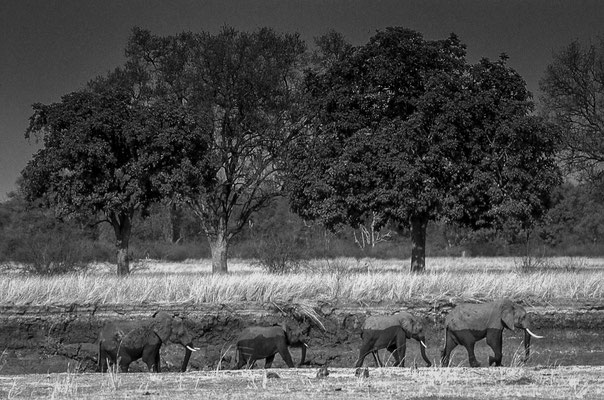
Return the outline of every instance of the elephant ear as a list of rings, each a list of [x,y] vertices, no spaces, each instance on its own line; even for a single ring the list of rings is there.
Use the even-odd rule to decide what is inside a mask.
[[[293,345],[298,344],[301,338],[301,333],[300,329],[296,327],[291,327],[293,326],[289,323],[284,322],[281,326],[285,333],[286,340],[289,345]]]
[[[514,319],[514,308],[512,304],[505,304],[502,306],[501,315],[501,320],[504,325],[504,326],[513,331],[514,331],[515,326]]]
[[[413,335],[418,334],[419,327],[417,322],[411,315],[405,314],[398,314],[397,317],[399,325],[404,329],[409,339]]]
[[[292,333],[292,330],[289,324],[285,322],[284,322],[280,325],[284,332],[287,340],[289,341]]]
[[[173,317],[166,312],[157,312],[154,317],[155,321],[154,322],[154,331],[159,337],[163,343],[167,342],[171,336],[172,328],[172,323]]]

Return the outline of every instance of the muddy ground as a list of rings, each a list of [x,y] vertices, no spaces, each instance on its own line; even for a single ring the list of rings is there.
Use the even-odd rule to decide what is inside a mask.
[[[202,349],[193,355],[189,364],[189,371],[203,371],[232,368],[235,364],[234,343],[241,330],[250,325],[270,325],[284,321],[304,318],[297,305],[269,303],[264,305],[247,304],[144,306],[110,306],[80,305],[37,307],[0,307],[0,374],[5,375],[63,372],[92,372],[96,369],[98,333],[102,325],[110,321],[131,321],[149,318],[160,309],[185,317],[189,328],[194,336],[194,343]],[[316,304],[314,308],[318,321],[307,319],[312,325],[306,368],[315,368],[326,365],[330,367],[352,367],[357,357],[360,343],[360,328],[367,315],[391,313],[405,308],[422,317],[427,328],[428,356],[437,363],[444,340],[443,327],[444,317],[454,304],[442,303],[438,304],[398,304],[363,306],[340,304]],[[533,341],[532,356],[528,366],[604,365],[604,306],[590,303],[575,303],[533,307],[527,306],[533,317],[533,331],[546,337]],[[522,334],[507,331],[504,335],[504,365],[519,365],[522,354]],[[182,347],[175,345],[162,346],[162,371],[177,371],[184,354]],[[415,365],[423,367],[418,344],[412,341],[407,345],[407,366]],[[458,347],[452,359],[454,365],[467,366],[467,356],[464,348]],[[476,348],[478,360],[486,364],[490,350],[483,341]],[[131,365],[131,371],[146,371],[146,366],[139,361]],[[273,365],[276,369],[285,365],[278,356]],[[294,361],[300,358],[299,350],[291,349]],[[368,356],[364,365],[373,366],[373,361]]]

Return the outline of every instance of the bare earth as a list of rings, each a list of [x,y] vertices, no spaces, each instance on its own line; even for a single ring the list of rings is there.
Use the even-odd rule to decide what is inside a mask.
[[[316,378],[317,369],[271,369],[280,377],[267,379],[265,371],[260,369],[244,371],[219,371],[157,374],[143,373],[114,374],[86,373],[37,374],[6,376],[0,376],[0,398],[43,398],[142,399],[159,398],[182,399],[274,399],[359,399],[406,398],[423,399],[521,398],[558,399],[581,398],[591,399],[604,397],[604,367],[575,367],[564,367],[462,368],[369,368],[369,378],[356,378],[352,368],[332,368],[327,378]]]

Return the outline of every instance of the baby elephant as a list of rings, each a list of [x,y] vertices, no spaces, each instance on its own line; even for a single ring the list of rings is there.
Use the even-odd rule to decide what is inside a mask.
[[[360,350],[358,359],[355,365],[355,369],[361,367],[366,356],[371,352],[378,367],[384,366],[379,358],[378,351],[385,348],[393,354],[396,366],[404,367],[406,348],[406,340],[412,338],[416,340],[421,344],[420,348],[421,354],[428,367],[432,365],[425,352],[425,336],[423,324],[418,319],[408,312],[402,311],[394,315],[376,316],[371,316],[367,318],[363,326],[361,336],[363,341]]]
[[[186,371],[187,365],[192,351],[199,350],[192,347],[192,337],[181,318],[175,317],[165,312],[157,312],[151,321],[137,321],[127,324],[119,324],[109,323],[101,330],[99,338],[98,369],[102,372],[107,372],[108,362],[119,363],[122,372],[128,372],[130,363],[141,358],[148,367],[149,371],[160,372],[160,349],[162,344],[168,341],[183,345],[186,350],[184,359],[181,368],[182,372]]]
[[[269,327],[249,327],[243,330],[237,342],[237,348],[238,362],[236,368],[239,369],[247,364],[247,368],[252,368],[258,359],[265,359],[265,368],[270,368],[274,359],[278,352],[289,368],[293,368],[294,364],[290,353],[287,347],[301,347],[301,360],[299,365],[302,365],[305,361],[307,347],[304,331],[298,327],[294,329],[286,323]]]

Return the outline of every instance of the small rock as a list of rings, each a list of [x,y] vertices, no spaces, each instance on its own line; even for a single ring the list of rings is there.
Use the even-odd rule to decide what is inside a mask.
[[[269,379],[280,379],[280,377],[277,373],[273,372],[267,372],[266,374],[266,378]]]
[[[366,368],[357,368],[355,372],[355,376],[359,378],[368,378],[369,376],[369,371],[368,367],[364,367]]]
[[[316,378],[320,378],[319,379],[327,377],[329,375],[329,371],[328,371],[327,367],[323,367],[319,369],[316,375]]]

